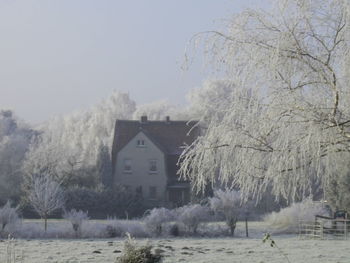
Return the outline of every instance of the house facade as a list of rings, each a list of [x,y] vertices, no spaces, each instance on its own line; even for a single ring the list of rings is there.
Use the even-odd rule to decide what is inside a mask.
[[[178,161],[185,145],[189,145],[197,138],[199,131],[195,121],[190,122],[186,121],[171,121],[169,117],[162,121],[149,121],[146,116],[142,116],[140,121],[126,120],[116,120],[113,146],[112,151],[113,184],[119,184],[132,191],[142,196],[144,201],[150,206],[158,206],[175,207],[183,205],[190,201],[190,182],[179,179],[177,174],[178,168]]]

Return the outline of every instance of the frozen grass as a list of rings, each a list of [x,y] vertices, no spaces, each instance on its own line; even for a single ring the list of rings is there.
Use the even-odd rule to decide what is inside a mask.
[[[157,251],[164,256],[164,263],[188,262],[195,263],[211,263],[215,262],[226,263],[279,263],[286,262],[284,256],[275,248],[262,243],[262,236],[259,238],[199,238],[145,239],[136,239],[138,245],[143,246],[149,244],[153,246],[153,251]],[[115,263],[117,258],[122,256],[124,252],[124,238],[119,238],[115,239],[100,239],[96,240],[88,239],[54,240],[15,240],[14,248],[19,256],[23,253],[24,257],[23,263],[71,263],[75,262],[94,263],[100,262],[107,263],[111,262]],[[329,262],[348,263],[350,256],[350,241],[310,240],[300,240],[292,235],[281,236],[273,237],[278,246],[289,259],[293,263],[324,263]],[[6,242],[0,242],[0,253],[6,252]]]
[[[282,252],[273,247],[262,243],[263,234],[271,230],[266,222],[249,222],[249,232],[250,238],[245,238],[245,229],[244,222],[238,222],[235,238],[228,237],[227,227],[224,222],[210,222],[200,226],[196,237],[173,237],[167,236],[163,238],[136,238],[137,245],[141,247],[148,244],[153,247],[152,251],[163,255],[164,263],[189,262],[207,263],[218,262],[222,263],[229,262],[249,263],[253,262],[266,263],[276,263],[285,262],[284,253],[294,263],[314,263],[329,262],[348,263],[350,256],[350,241],[310,240],[300,240],[294,235],[281,235],[272,237]],[[46,237],[41,220],[24,220],[21,226],[28,238],[22,237],[10,241],[0,242],[0,262],[17,263],[21,262],[28,263],[65,263],[82,262],[86,263],[107,262],[116,262],[117,258],[122,256],[124,252],[124,242],[125,238],[120,230],[119,234],[123,237],[104,238],[106,227],[111,225],[124,231],[128,229],[141,236],[148,237],[145,227],[141,221],[115,220],[92,220],[83,225],[84,239],[75,239],[70,222],[63,220],[49,220],[47,236]],[[32,239],[30,238],[41,234],[42,238]]]

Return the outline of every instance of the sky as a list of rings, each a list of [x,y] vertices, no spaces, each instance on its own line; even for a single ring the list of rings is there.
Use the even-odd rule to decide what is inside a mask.
[[[85,109],[97,103],[102,99],[107,97],[115,90],[129,93],[131,98],[141,105],[166,98],[170,103],[181,105],[186,103],[185,96],[190,89],[200,86],[208,76],[200,62],[200,55],[196,56],[194,64],[185,71],[181,69],[187,44],[193,35],[203,31],[222,28],[223,19],[248,7],[261,6],[263,0],[45,0],[0,0],[0,109],[12,109],[21,118],[31,123],[39,123],[57,115],[62,115],[80,109]]]

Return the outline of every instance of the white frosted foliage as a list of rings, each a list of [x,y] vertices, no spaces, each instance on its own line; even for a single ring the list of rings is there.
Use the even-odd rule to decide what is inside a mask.
[[[347,173],[350,148],[350,109],[348,105],[350,98],[349,80],[350,57],[349,2],[340,0],[312,0],[304,1],[281,0],[272,2],[272,7],[270,11],[248,10],[232,17],[224,31],[204,33],[206,41],[206,53],[211,66],[224,72],[226,77],[234,83],[227,92],[230,103],[225,102],[225,107],[207,107],[208,114],[203,114],[202,122],[206,128],[200,138],[184,152],[181,171],[182,175],[193,180],[195,187],[200,190],[205,188],[207,184],[221,184],[239,187],[246,200],[251,194],[258,196],[267,189],[271,189],[273,194],[289,199],[301,198],[312,194],[315,184],[325,189],[334,175]]]
[[[40,138],[31,145],[24,167],[25,174],[30,179],[33,174],[40,174],[44,173],[55,177],[59,180],[69,179],[77,170],[81,169],[85,171],[92,167],[96,166],[101,149],[105,146],[110,150],[112,144],[114,128],[116,119],[130,119],[135,109],[135,103],[130,99],[128,94],[115,91],[112,95],[87,111],[78,112],[61,117],[54,118],[43,125],[40,130],[41,134]]]
[[[270,228],[275,231],[280,232],[292,232],[296,233],[298,230],[300,222],[306,222],[313,223],[316,215],[329,216],[329,215],[323,204],[319,202],[314,202],[309,197],[301,202],[297,203],[294,203],[290,206],[282,209],[278,212],[274,212],[264,217],[264,221],[268,223]]]
[[[52,213],[58,209],[62,208],[64,204],[64,194],[59,183],[58,183],[53,180],[48,176],[35,176],[33,180],[30,188],[28,194],[28,198],[31,204],[37,213],[44,219],[45,223],[45,232],[47,228],[47,219]]]
[[[219,190],[214,191],[214,196],[209,199],[209,204],[211,209],[218,215],[223,215],[227,225],[230,229],[231,235],[234,235],[235,230],[239,215],[243,211],[242,206],[241,200],[241,196],[239,192],[234,190],[225,190],[227,191]]]

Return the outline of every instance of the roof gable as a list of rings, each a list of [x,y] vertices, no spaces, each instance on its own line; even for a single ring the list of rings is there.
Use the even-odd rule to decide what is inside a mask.
[[[114,142],[113,143],[112,155],[116,154],[133,138],[139,133],[142,132],[166,154],[181,154],[184,145],[190,145],[197,137],[199,132],[196,126],[198,122],[194,121],[145,121],[143,122],[131,120],[117,120],[115,126]]]
[[[142,130],[140,131],[133,137],[121,148],[120,148],[118,152],[121,151],[131,143],[134,139],[136,137],[141,134],[145,137],[152,143],[154,144],[154,146],[158,148],[161,152],[166,153],[165,149],[158,143],[148,135],[145,131]]]

